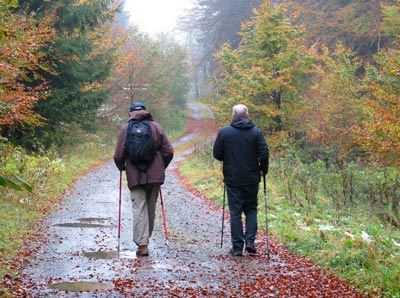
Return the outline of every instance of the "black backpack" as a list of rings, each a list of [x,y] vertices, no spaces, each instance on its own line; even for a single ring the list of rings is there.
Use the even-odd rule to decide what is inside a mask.
[[[126,150],[127,156],[136,167],[141,170],[146,170],[150,165],[154,159],[156,153],[156,149],[154,141],[150,124],[148,120],[130,120],[128,126],[126,137]]]

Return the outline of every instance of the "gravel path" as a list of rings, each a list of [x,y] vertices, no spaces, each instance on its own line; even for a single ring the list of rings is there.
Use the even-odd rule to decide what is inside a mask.
[[[257,244],[260,252],[255,256],[234,257],[229,255],[229,225],[226,219],[223,248],[220,247],[222,210],[209,201],[187,189],[179,175],[178,164],[191,150],[176,154],[167,172],[166,184],[162,186],[162,194],[165,205],[169,238],[167,243],[164,233],[160,203],[158,206],[154,232],[149,247],[151,256],[143,258],[136,258],[135,253],[136,248],[132,240],[132,219],[130,199],[124,176],[123,182],[122,201],[121,253],[118,258],[117,251],[118,240],[117,231],[119,188],[119,173],[112,161],[106,162],[78,180],[73,189],[63,197],[61,206],[46,220],[47,236],[30,262],[30,266],[23,273],[25,286],[32,297],[363,297],[339,279],[322,271],[304,258],[292,254],[281,244],[270,239],[270,259],[267,258],[265,235],[259,234]],[[201,128],[191,127],[190,134],[178,140],[174,145],[190,142]],[[194,127],[199,114],[195,113],[190,123]]]

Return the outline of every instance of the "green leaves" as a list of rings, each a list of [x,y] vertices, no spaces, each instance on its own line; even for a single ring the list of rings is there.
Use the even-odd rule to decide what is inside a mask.
[[[0,9],[7,8],[16,8],[20,5],[18,5],[18,0],[3,0],[1,4],[0,5]]]
[[[20,13],[31,17],[35,23],[40,24],[47,19],[51,19],[52,32],[55,33],[48,42],[41,45],[37,61],[46,61],[48,72],[44,67],[38,72],[47,83],[47,93],[39,93],[34,106],[31,102],[29,108],[46,119],[46,125],[38,128],[37,123],[28,123],[33,125],[23,132],[30,134],[22,140],[24,146],[28,148],[33,145],[27,143],[34,139],[46,148],[56,145],[60,145],[60,135],[63,136],[66,127],[76,127],[88,131],[93,130],[98,108],[107,100],[109,86],[108,81],[111,77],[115,49],[107,34],[111,29],[111,21],[119,7],[117,0],[86,1],[64,0],[56,3],[51,1],[40,2],[35,1],[23,3],[23,9]],[[21,83],[29,86],[29,72]],[[18,133],[13,135],[19,144],[21,139]],[[25,110],[21,108],[21,114]]]
[[[384,29],[383,29],[387,37],[393,37],[398,40],[397,41],[397,42],[399,46],[400,26],[400,2],[398,2],[398,5],[390,6],[383,6],[384,18]]]
[[[18,176],[13,177],[17,180],[16,182],[13,180],[9,178],[2,175],[0,175],[0,186],[12,189],[19,191],[22,191],[23,188],[28,191],[31,192],[32,190],[32,186],[22,178]]]
[[[271,131],[278,131],[290,129],[286,120],[291,113],[299,107],[299,98],[307,79],[307,71],[310,67],[310,61],[308,51],[301,44],[295,27],[290,24],[282,7],[276,9],[266,1],[256,12],[254,17],[247,23],[243,25],[241,35],[242,39],[237,49],[232,49],[226,44],[217,55],[220,66],[220,77],[215,80],[216,89],[212,103],[218,110],[225,106],[231,106],[239,101],[249,106],[254,119],[259,119],[258,125],[264,126]]]

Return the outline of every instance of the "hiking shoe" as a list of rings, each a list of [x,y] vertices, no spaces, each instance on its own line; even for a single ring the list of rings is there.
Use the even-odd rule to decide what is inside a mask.
[[[230,253],[231,255],[236,256],[242,256],[243,255],[242,251],[235,251],[232,249],[231,248]]]
[[[251,254],[256,254],[257,250],[254,245],[255,244],[251,244],[251,245],[246,246],[246,248],[245,248],[248,253]]]
[[[136,252],[136,256],[140,257],[141,256],[147,256],[149,255],[148,246],[146,245],[140,245],[137,250]]]

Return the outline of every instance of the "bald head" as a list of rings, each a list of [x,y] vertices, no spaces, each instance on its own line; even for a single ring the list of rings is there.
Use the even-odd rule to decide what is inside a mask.
[[[233,111],[232,115],[233,119],[247,119],[249,115],[248,113],[248,109],[245,105],[241,104],[237,104],[239,105],[235,105],[232,110]]]

